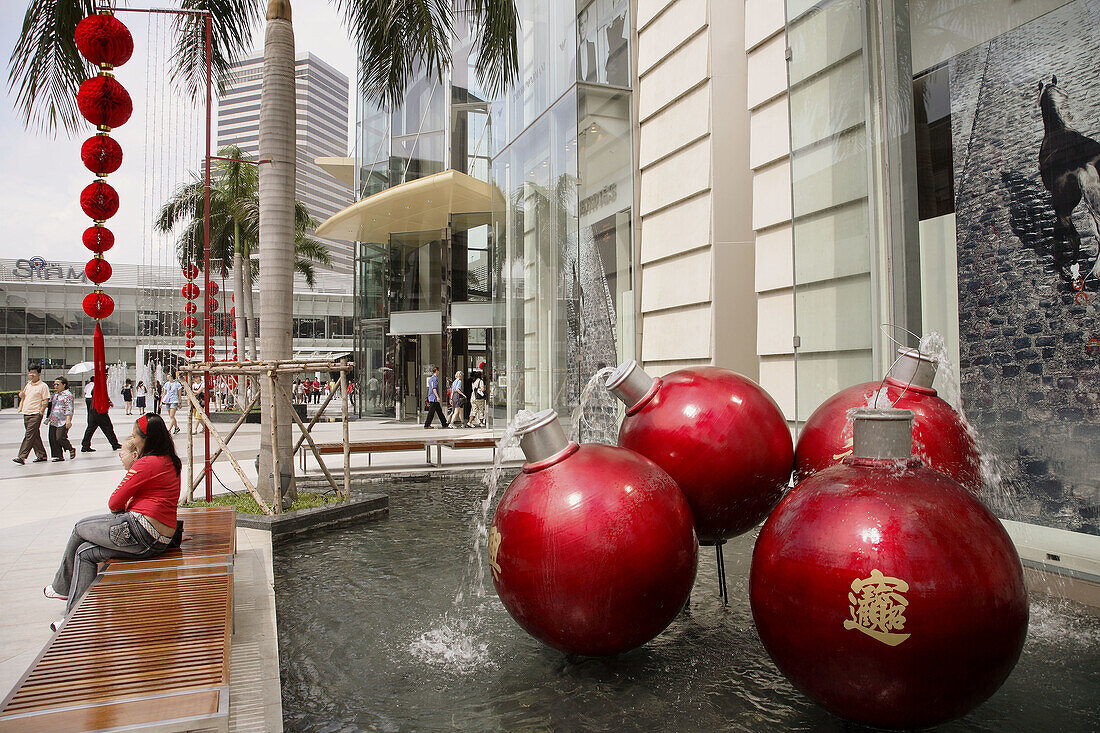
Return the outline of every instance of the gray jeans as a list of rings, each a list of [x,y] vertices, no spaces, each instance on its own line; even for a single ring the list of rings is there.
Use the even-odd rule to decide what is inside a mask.
[[[78,521],[75,525],[66,547],[62,562],[51,585],[57,593],[68,596],[66,616],[98,575],[98,563],[114,558],[148,558],[162,553],[169,543],[154,540],[146,530],[128,513],[87,517]]]

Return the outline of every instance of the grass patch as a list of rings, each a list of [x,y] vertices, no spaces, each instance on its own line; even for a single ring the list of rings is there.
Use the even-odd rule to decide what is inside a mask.
[[[188,508],[219,506],[233,506],[237,512],[242,513],[262,515],[263,511],[253,497],[248,492],[241,492],[236,494],[224,494],[215,496],[211,502],[201,501],[196,501],[183,504],[182,506]],[[286,511],[292,511],[317,507],[337,502],[338,498],[333,494],[323,494],[311,492],[299,492],[298,497]]]

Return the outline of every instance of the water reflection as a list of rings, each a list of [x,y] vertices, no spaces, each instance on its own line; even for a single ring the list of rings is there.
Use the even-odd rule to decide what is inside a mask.
[[[485,487],[473,473],[460,487],[454,478],[403,479],[386,485],[392,499],[390,520],[328,532],[276,547],[275,569],[284,716],[287,730],[315,731],[502,730],[648,730],[843,731],[862,730],[830,716],[792,688],[769,660],[755,633],[747,600],[747,571],[754,536],[735,539],[725,546],[731,605],[724,609],[718,599],[714,553],[704,548],[696,587],[687,611],[654,641],[631,653],[608,659],[569,658],[531,639],[510,618],[493,592],[455,607],[454,596],[467,571],[470,529],[480,516]],[[1100,730],[1100,619],[1074,603],[1038,599],[1033,601],[1031,631],[1018,667],[995,697],[965,718],[938,729],[948,731]]]

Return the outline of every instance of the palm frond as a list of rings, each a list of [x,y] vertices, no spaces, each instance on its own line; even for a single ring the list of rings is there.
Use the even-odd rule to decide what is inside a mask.
[[[468,23],[476,31],[477,47],[475,57],[475,68],[479,78],[491,94],[500,95],[518,76],[518,15],[515,0],[461,0],[460,9],[469,14]]]
[[[154,220],[154,226],[158,231],[166,233],[171,231],[179,222],[197,217],[201,217],[204,204],[204,185],[202,181],[193,181],[178,188],[168,201],[163,204]]]
[[[349,34],[356,44],[360,71],[359,82],[361,94],[385,109],[393,109],[403,100],[408,84],[421,74],[440,81],[451,64],[451,41],[453,22],[452,0],[447,0],[333,0],[343,14]]]
[[[296,236],[294,249],[295,257],[304,259],[327,266],[332,266],[332,260],[327,246],[319,240],[303,234]]]
[[[81,19],[94,11],[93,0],[29,0],[20,36],[9,59],[9,90],[14,93],[14,102],[26,128],[54,134],[60,126],[68,133],[74,132],[83,123],[74,99],[79,85],[88,76],[91,66],[79,55],[74,38],[75,27]]]
[[[315,271],[311,262],[307,260],[295,257],[293,268],[295,272],[303,276],[309,288],[313,289],[315,285]]]
[[[182,0],[180,8],[194,10],[209,10],[211,15],[212,60],[215,82],[220,91],[230,76],[232,62],[246,54],[252,48],[252,31],[267,4],[258,0]],[[183,15],[176,21],[177,47],[175,57],[177,65],[172,74],[172,80],[185,88],[192,97],[198,97],[205,93],[206,75],[205,52],[205,17],[200,15]]]

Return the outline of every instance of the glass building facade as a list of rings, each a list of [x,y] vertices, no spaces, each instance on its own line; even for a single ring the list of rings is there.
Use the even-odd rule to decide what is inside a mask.
[[[633,162],[629,3],[625,0],[596,0],[574,4],[520,0],[519,78],[507,93],[492,99],[481,89],[470,63],[471,37],[461,26],[454,45],[454,69],[445,80],[420,79],[411,84],[403,104],[390,114],[360,102],[356,154],[357,186],[361,198],[450,169],[491,184],[485,212],[453,214],[444,230],[389,232],[388,241],[358,243],[356,270],[357,361],[363,368],[362,413],[420,417],[426,395],[425,378],[437,364],[446,376],[485,367],[492,416],[505,420],[521,409],[572,409],[587,379],[598,369],[634,355]]]

